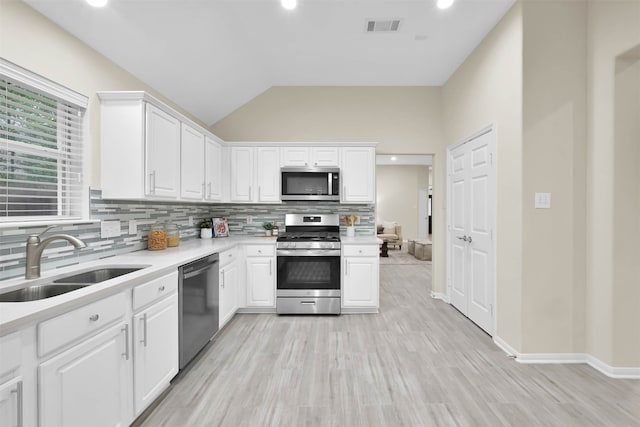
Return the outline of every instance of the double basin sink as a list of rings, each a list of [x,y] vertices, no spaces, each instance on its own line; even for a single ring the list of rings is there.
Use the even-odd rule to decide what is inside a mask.
[[[91,270],[78,273],[69,274],[48,282],[32,285],[27,284],[22,288],[4,293],[0,293],[0,302],[20,302],[35,301],[63,294],[95,284],[99,283],[137,271],[145,267],[124,267],[118,267],[98,268]]]

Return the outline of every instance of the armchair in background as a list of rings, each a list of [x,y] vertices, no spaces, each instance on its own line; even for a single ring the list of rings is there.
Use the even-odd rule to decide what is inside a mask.
[[[382,221],[376,225],[377,231],[377,237],[388,242],[388,246],[399,246],[400,251],[402,248],[403,239],[402,232],[402,227],[399,223],[391,221]]]

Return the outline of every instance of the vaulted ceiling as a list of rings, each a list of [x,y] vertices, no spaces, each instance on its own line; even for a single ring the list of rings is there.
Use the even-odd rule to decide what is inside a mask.
[[[297,9],[290,11],[283,9],[278,0],[110,0],[104,8],[95,8],[80,0],[24,0],[28,4],[207,124],[212,124],[272,86],[423,86],[442,85],[508,10],[516,0],[458,0],[447,10],[437,9],[435,0],[299,0]],[[368,20],[399,20],[398,31],[366,32]]]

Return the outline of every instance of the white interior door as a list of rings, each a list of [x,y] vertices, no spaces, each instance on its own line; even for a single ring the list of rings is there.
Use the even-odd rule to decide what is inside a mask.
[[[493,334],[494,324],[495,267],[494,257],[495,189],[494,133],[490,129],[470,139],[449,149],[448,174],[449,199],[448,230],[449,261],[448,278],[449,294],[451,302],[454,306],[489,334]]]

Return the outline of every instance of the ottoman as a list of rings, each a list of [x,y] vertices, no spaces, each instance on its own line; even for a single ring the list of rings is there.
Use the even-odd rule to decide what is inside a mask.
[[[432,261],[432,242],[428,241],[415,241],[415,251],[414,255],[416,259],[427,261]]]

